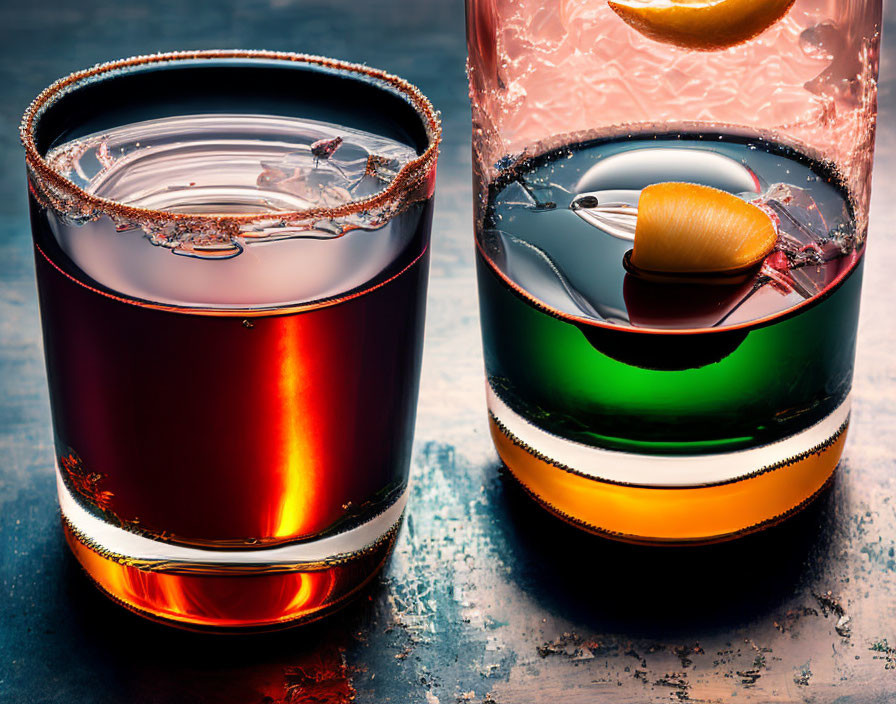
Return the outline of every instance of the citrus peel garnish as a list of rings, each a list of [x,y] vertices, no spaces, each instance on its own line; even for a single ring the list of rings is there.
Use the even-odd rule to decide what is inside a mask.
[[[711,283],[733,282],[741,280],[773,250],[777,240],[777,229],[770,216],[758,207],[724,191],[706,186],[688,183],[667,182],[647,186],[640,194],[633,249],[626,257],[626,266],[631,273],[656,281],[689,281]]]
[[[782,18],[792,6],[794,0],[610,0],[608,4],[619,17],[640,33],[656,41],[696,50],[708,51],[725,49],[753,38]]]

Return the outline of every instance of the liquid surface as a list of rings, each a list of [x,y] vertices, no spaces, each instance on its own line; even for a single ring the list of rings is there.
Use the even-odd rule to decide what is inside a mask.
[[[518,164],[506,158],[498,181],[491,188],[484,226],[478,236],[483,255],[510,282],[559,315],[641,328],[686,329],[733,326],[778,314],[820,294],[852,266],[857,257],[853,211],[843,189],[824,167],[789,149],[762,141],[733,140],[722,135],[693,135],[686,138],[638,138],[569,146]],[[779,229],[778,241],[773,253],[743,283],[719,285],[651,283],[627,273],[622,258],[632,247],[640,190],[651,184],[668,181],[682,181],[716,187],[763,206]]]
[[[385,188],[416,152],[407,145],[374,134],[312,120],[256,115],[193,115],[134,123],[56,146],[46,156],[52,166],[88,192],[124,204],[161,211],[190,214],[271,214],[271,220],[231,238],[188,228],[175,234],[141,223],[139,228],[104,218],[83,223],[66,214],[50,216],[53,233],[65,253],[88,276],[104,286],[133,297],[175,305],[225,307],[269,306],[310,301],[341,295],[374,280],[406,249],[418,226],[421,208],[412,206],[398,213],[364,212],[340,219],[320,219],[294,226],[278,222],[276,214],[319,207],[330,208],[373,195]]]

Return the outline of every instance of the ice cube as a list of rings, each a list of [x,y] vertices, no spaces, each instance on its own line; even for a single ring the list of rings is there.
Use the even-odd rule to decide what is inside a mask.
[[[779,236],[775,254],[770,257],[764,270],[771,278],[772,288],[777,283],[779,288],[790,288],[805,299],[821,292],[837,275],[840,268],[829,264],[855,248],[854,228],[846,221],[838,218],[832,222],[821,210],[810,191],[790,184],[778,183],[772,185],[756,203],[772,215],[778,224]]]
[[[808,264],[823,264],[851,251],[855,246],[855,230],[843,220],[829,221],[808,190],[788,184],[773,184],[757,203],[772,213],[779,223],[779,249],[787,254],[793,267]]]
[[[537,206],[537,202],[530,190],[528,190],[518,181],[513,181],[502,190],[501,195],[501,203],[507,205],[521,205],[529,207]]]

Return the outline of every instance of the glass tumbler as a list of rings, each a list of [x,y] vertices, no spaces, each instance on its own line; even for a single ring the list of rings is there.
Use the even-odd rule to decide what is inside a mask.
[[[472,107],[475,234],[489,417],[494,446],[513,476],[546,509],[589,531],[625,541],[651,543],[712,542],[759,530],[801,508],[827,485],[841,456],[848,423],[873,152],[881,4],[880,0],[721,0],[707,4],[682,0],[467,0],[468,66]]]
[[[319,57],[251,51],[204,51],[137,57],[77,72],[51,85],[29,107],[22,121],[40,305],[57,459],[57,484],[65,536],[75,556],[100,589],[132,611],[172,624],[201,629],[267,628],[311,620],[342,604],[372,578],[389,554],[405,508],[421,356],[432,204],[440,126],[431,104],[414,86],[382,71]]]

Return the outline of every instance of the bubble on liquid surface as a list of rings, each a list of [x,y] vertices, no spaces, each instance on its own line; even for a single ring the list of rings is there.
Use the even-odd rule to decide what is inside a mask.
[[[133,223],[62,212],[50,214],[51,228],[64,252],[93,280],[126,295],[167,304],[236,307],[266,306],[309,301],[338,295],[364,285],[388,267],[415,234],[421,208],[413,206],[399,211],[388,205],[335,218],[290,220],[278,214],[317,208],[333,208],[380,193],[417,153],[412,147],[381,136],[314,120],[266,116],[196,115],[136,123],[55,147],[46,157],[51,166],[89,193],[127,205],[166,212],[198,215],[239,214],[271,215],[236,228],[209,227],[204,221]]]
[[[755,173],[742,162],[714,151],[696,148],[687,150],[660,147],[626,150],[598,161],[583,174],[574,187],[577,193],[605,190],[627,191],[639,194],[642,189],[654,183],[679,181],[714,187],[731,193],[760,192],[761,186]]]

